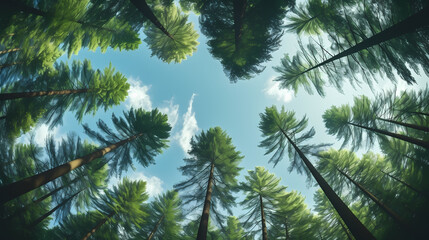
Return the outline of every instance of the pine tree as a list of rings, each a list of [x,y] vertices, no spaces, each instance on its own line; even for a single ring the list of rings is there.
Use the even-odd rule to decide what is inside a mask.
[[[241,170],[238,166],[243,157],[240,152],[235,150],[235,146],[232,145],[232,139],[220,127],[210,128],[207,132],[202,131],[200,135],[195,136],[191,141],[191,150],[188,152],[190,157],[184,159],[186,165],[179,168],[184,176],[189,176],[189,179],[185,180],[174,186],[178,191],[189,191],[182,196],[185,205],[196,201],[196,207],[203,206],[202,213],[198,230],[197,239],[207,239],[209,215],[222,226],[225,217],[220,212],[218,208],[221,207],[229,213],[233,212],[231,209],[235,204],[235,198],[232,193],[238,191],[238,184],[236,178]],[[201,182],[207,182],[207,185],[202,185]]]

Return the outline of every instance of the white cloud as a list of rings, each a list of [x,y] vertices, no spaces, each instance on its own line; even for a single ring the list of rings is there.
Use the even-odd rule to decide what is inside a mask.
[[[186,113],[184,114],[183,119],[183,127],[179,134],[176,137],[179,142],[179,144],[185,153],[186,154],[191,148],[190,142],[193,135],[199,130],[195,116],[195,112],[192,112],[192,107],[195,94],[193,94],[190,100],[188,108]]]
[[[172,99],[167,103],[170,104],[166,107],[163,107],[159,108],[159,111],[165,114],[167,114],[168,118],[168,122],[171,126],[173,129],[176,124],[178,120],[179,116],[178,112],[179,110],[179,105],[177,104],[173,104],[173,99]]]
[[[133,108],[142,108],[146,110],[151,110],[152,108],[152,103],[150,97],[147,92],[150,88],[150,86],[146,86],[141,84],[141,82],[130,77],[128,81],[130,84],[130,88],[128,91],[128,96],[126,100],[126,106],[128,109]]]
[[[273,97],[278,101],[281,101],[285,103],[290,102],[294,94],[293,91],[292,91],[288,89],[281,89],[280,86],[279,82],[273,80],[276,78],[274,76],[267,81],[267,87],[263,90],[266,95]]]
[[[138,180],[142,180],[146,182],[146,191],[151,198],[160,194],[164,191],[162,186],[163,182],[161,179],[155,176],[148,177],[146,176],[141,172],[132,172],[129,176],[128,174],[128,179],[134,181]],[[109,188],[111,188],[116,185],[122,181],[120,179],[116,177],[111,177],[109,183]]]
[[[41,124],[34,128],[29,132],[23,135],[17,139],[17,143],[18,142],[26,144],[30,143],[31,136],[33,136],[33,139],[36,144],[40,146],[45,146],[46,139],[49,135],[53,136],[53,137],[56,142],[60,142],[65,136],[65,134],[59,134],[59,129],[58,127],[54,127],[54,128],[50,130],[48,125],[44,124]]]

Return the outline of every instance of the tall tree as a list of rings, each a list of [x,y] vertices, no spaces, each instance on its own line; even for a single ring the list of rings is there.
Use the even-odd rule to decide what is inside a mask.
[[[100,198],[94,203],[98,210],[102,213],[104,217],[89,229],[87,233],[83,236],[82,240],[88,239],[91,235],[99,230],[104,224],[113,224],[122,226],[126,230],[131,229],[134,227],[141,227],[144,223],[148,214],[143,206],[144,202],[149,198],[146,192],[146,182],[142,181],[131,181],[126,178],[124,178],[118,185],[113,187],[113,189],[105,192],[105,194],[100,196]]]
[[[408,65],[418,73],[418,65],[427,66],[428,62],[427,53],[427,38],[424,34],[424,29],[429,23],[425,17],[429,12],[429,7],[420,7],[416,12],[405,6],[397,7],[402,4],[397,1],[387,1],[391,4],[386,5],[380,1],[368,3],[364,1],[327,1],[313,0],[296,10],[296,15],[291,18],[292,23],[286,26],[290,30],[300,33],[319,34],[324,31],[332,43],[331,48],[339,53],[331,54],[322,47],[319,52],[311,53],[324,57],[305,65],[298,59],[305,50],[294,57],[292,61],[286,57],[282,61],[282,65],[275,68],[281,75],[276,80],[280,81],[283,88],[295,89],[301,86],[311,92],[311,83],[320,93],[326,83],[319,83],[315,78],[320,74],[318,69],[322,68],[329,76],[328,81],[341,90],[341,83],[345,77],[350,79],[353,84],[359,84],[359,80],[355,77],[355,73],[360,73],[366,82],[371,85],[373,81],[377,81],[377,77],[374,73],[379,72],[388,76],[391,80],[396,81],[392,70],[396,69],[401,78],[411,84],[415,82]],[[406,12],[407,18],[394,16],[398,12]],[[355,12],[351,9],[360,9]]]
[[[0,101],[40,97],[45,98],[40,100],[42,104],[35,105],[43,112],[42,119],[49,123],[52,128],[62,122],[63,115],[68,110],[74,111],[77,120],[80,122],[85,114],[91,113],[95,114],[99,107],[103,107],[105,111],[112,106],[117,105],[124,100],[128,94],[129,85],[126,78],[120,73],[116,71],[111,65],[103,71],[92,69],[90,62],[86,59],[83,63],[79,61],[74,61],[71,67],[63,62],[55,65],[55,71],[23,79],[1,93],[0,94]],[[9,116],[9,114],[6,109],[5,113],[7,125],[13,125],[12,121],[21,116]],[[9,131],[16,132],[19,130],[20,126],[16,126],[18,129],[13,128]],[[32,117],[36,122],[38,114]],[[15,107],[20,103],[10,103]],[[22,130],[29,130],[25,128]],[[12,115],[14,112],[9,113]]]
[[[394,138],[428,149],[429,149],[429,142],[415,137],[388,131],[379,126],[375,121],[377,118],[376,113],[377,109],[370,105],[368,98],[364,97],[359,98],[355,98],[353,108],[348,105],[343,105],[339,107],[334,106],[327,110],[322,116],[329,134],[335,135],[339,139],[344,138],[343,145],[344,146],[351,140],[354,149],[358,149],[363,144],[364,130],[366,134],[367,144],[372,144],[376,136],[383,138],[388,136]]]
[[[279,46],[281,37],[283,33],[280,27],[284,17],[289,8],[293,6],[294,1],[232,1],[217,0],[215,1],[205,1],[201,10],[200,22],[202,31],[209,39],[207,43],[213,56],[221,61],[225,73],[232,83],[240,79],[249,79],[264,70],[263,63],[271,59],[271,52],[275,51]]]
[[[219,212],[218,207],[220,206],[231,214],[231,209],[235,204],[235,198],[231,193],[238,191],[238,184],[236,179],[241,169],[237,166],[243,158],[232,143],[232,139],[219,127],[215,127],[192,138],[191,143],[191,150],[188,152],[190,157],[184,159],[186,165],[179,168],[185,176],[190,178],[173,186],[179,191],[188,190],[189,192],[183,195],[184,205],[188,204],[192,202],[197,202],[196,208],[203,205],[202,213],[198,230],[197,239],[207,239],[209,215],[221,225],[224,220],[224,216]],[[207,185],[200,184],[205,181]]]
[[[284,156],[286,148],[289,153],[290,158],[293,158],[289,170],[297,169],[300,172],[304,172],[313,176],[343,220],[351,231],[355,238],[360,239],[374,239],[373,235],[367,229],[351,211],[347,206],[332,189],[331,187],[317,170],[305,155],[305,153],[311,153],[311,151],[316,151],[323,145],[315,146],[301,144],[306,140],[314,136],[315,132],[313,128],[299,136],[296,135],[305,130],[308,123],[306,118],[297,121],[294,112],[285,111],[283,106],[280,113],[275,106],[265,108],[265,113],[260,114],[261,119],[259,127],[265,139],[260,144],[261,147],[267,148],[266,154],[274,153],[269,162],[274,162],[276,165]]]
[[[261,227],[256,229],[261,231],[262,240],[267,240],[268,238],[267,226],[273,217],[278,199],[285,196],[280,195],[287,189],[283,186],[279,185],[280,179],[275,177],[275,175],[270,173],[264,167],[256,167],[255,170],[248,170],[248,176],[245,176],[246,182],[241,182],[241,187],[246,197],[240,204],[244,206],[244,208],[247,212],[241,217],[245,218],[244,224],[248,229],[253,229],[254,225],[260,222]]]
[[[110,152],[112,153],[108,159],[110,168],[113,173],[119,173],[131,166],[133,157],[143,166],[147,166],[154,162],[154,157],[167,147],[169,132],[171,128],[167,121],[167,115],[161,113],[156,109],[149,112],[140,109],[136,110],[132,109],[124,113],[124,117],[119,118],[112,114],[112,121],[118,133],[114,133],[103,120],[99,120],[97,124],[100,129],[107,134],[103,136],[93,130],[88,126],[84,124],[84,129],[88,134],[107,146],[96,151],[36,175],[22,179],[16,182],[0,187],[0,203],[4,203],[34,189],[39,187],[77,168],[103,156]]]
[[[139,239],[145,239],[149,240],[154,239],[179,239],[182,228],[181,223],[183,220],[183,215],[181,207],[181,201],[177,192],[175,191],[167,191],[167,192],[158,197],[152,202],[150,204],[148,208],[149,215],[147,221],[142,228],[138,229],[135,235],[132,239],[138,240]]]
[[[240,240],[245,239],[245,240],[249,239],[249,240],[254,238],[248,233],[245,233],[245,231],[242,226],[242,225],[237,217],[233,216],[229,216],[227,219],[227,223],[225,228],[225,232],[223,233],[224,239],[235,240]]]

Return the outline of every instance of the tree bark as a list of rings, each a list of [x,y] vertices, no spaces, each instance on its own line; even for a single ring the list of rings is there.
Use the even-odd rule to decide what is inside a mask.
[[[351,237],[350,233],[346,227],[340,219],[337,219],[338,222],[342,228],[346,235],[348,240],[353,240],[352,235]]]
[[[107,218],[102,219],[98,224],[85,235],[82,239],[82,240],[86,240],[94,233],[104,224],[112,217],[113,217],[115,213],[114,212],[110,213],[107,217]]]
[[[23,179],[14,183],[0,187],[0,205],[1,205],[36,188],[37,188],[51,181],[68,173],[73,170],[86,164],[98,158],[102,157],[106,154],[127,143],[132,141],[137,138],[143,135],[143,133],[140,133],[123,140],[104,148],[84,156],[80,158],[75,159],[69,162],[41,173]]]
[[[285,232],[286,236],[285,234],[285,240],[289,240],[290,239],[288,225],[287,226],[287,222],[286,220],[284,224],[285,226]]]
[[[207,186],[207,190],[204,205],[202,214],[198,230],[197,239],[198,240],[206,240],[207,236],[208,228],[208,223],[209,219],[210,207],[212,190],[212,184],[214,172],[214,164],[212,161],[211,166],[210,173]]]
[[[400,225],[403,229],[407,230],[412,233],[413,232],[411,228],[405,220],[401,218],[398,214],[391,209],[380,201],[379,199],[366,189],[360,184],[354,180],[344,172],[338,168],[336,168],[337,170],[357,187],[368,197],[375,203],[386,213],[394,219],[396,223]]]
[[[15,52],[20,50],[20,48],[11,48],[13,49],[8,49],[0,51],[0,55],[7,54],[5,53]]]
[[[384,130],[368,127],[361,125],[349,122],[349,124],[354,126],[362,128],[370,131],[388,136],[407,142],[424,148],[429,149],[429,142],[407,136],[395,133],[394,133]]]
[[[171,39],[174,40],[173,36],[171,35],[159,21],[150,8],[147,3],[146,0],[130,0],[130,1],[142,14],[144,16],[150,21],[160,30],[167,36]]]
[[[344,51],[339,53],[332,57],[298,74],[297,76],[304,74],[312,70],[320,67],[336,60],[350,55],[363,50],[374,46],[387,41],[403,35],[417,31],[419,29],[429,26],[429,18],[427,17],[429,14],[429,6],[423,7],[423,9],[409,17],[398,23],[376,34],[371,37],[366,39],[352,47]]]
[[[264,240],[268,240],[267,228],[266,224],[266,220],[264,210],[263,200],[261,195],[259,195],[261,208],[261,213],[262,229],[262,239]]]
[[[243,25],[245,12],[247,5],[247,0],[234,0],[233,7],[234,19],[234,23],[235,43],[235,51],[239,51],[241,38],[243,33]]]
[[[417,189],[409,184],[394,176],[390,174],[383,171],[383,170],[379,170],[383,173],[393,179],[399,182],[408,188],[412,190],[418,194],[428,199],[429,199],[429,196],[423,192]]]
[[[406,127],[421,131],[428,132],[429,132],[429,127],[422,126],[414,124],[406,123],[394,120],[387,119],[381,118],[376,118],[378,119],[387,122],[395,124]]]
[[[151,240],[156,232],[158,228],[165,216],[163,214],[160,219],[158,221],[148,237],[148,239],[146,240]]]
[[[90,91],[90,89],[69,89],[67,90],[62,90],[42,91],[28,92],[8,93],[0,93],[0,100],[7,100],[25,98],[37,97],[42,96],[63,95],[85,93]]]
[[[281,131],[294,148],[317,182],[329,200],[352,233],[354,237],[358,240],[375,240],[375,237],[371,233],[360,221],[334,191],[313,165],[296,145],[289,137],[283,129],[279,126],[278,126]]]
[[[35,227],[37,225],[44,220],[61,207],[63,206],[81,192],[84,190],[82,189],[71,196],[49,211],[31,223],[29,226],[31,228]]]

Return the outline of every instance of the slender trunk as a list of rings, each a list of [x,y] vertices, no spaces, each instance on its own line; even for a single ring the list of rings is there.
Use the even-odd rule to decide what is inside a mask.
[[[421,10],[413,15],[394,25],[376,34],[371,37],[366,39],[352,47],[344,51],[339,53],[332,57],[312,67],[307,69],[299,74],[298,75],[304,74],[312,70],[320,67],[336,60],[350,55],[363,50],[403,35],[417,31],[419,29],[429,26],[429,18],[427,17],[429,14],[429,6],[426,6]]]
[[[45,184],[51,181],[68,173],[73,170],[86,164],[94,160],[95,159],[103,157],[106,154],[127,143],[132,141],[137,138],[143,135],[143,133],[140,133],[123,140],[104,148],[84,156],[80,158],[75,159],[69,162],[36,175],[31,176],[11,184],[0,187],[0,205],[1,205],[11,200]]]
[[[174,40],[173,36],[171,35],[159,21],[150,8],[147,3],[146,0],[130,0],[130,1],[140,12],[160,30],[167,36],[171,39]]]
[[[394,176],[388,173],[383,171],[384,170],[379,170],[383,173],[393,179],[399,182],[408,188],[412,190],[418,194],[428,199],[429,199],[429,196],[423,192],[417,189],[409,184]]]
[[[64,188],[72,184],[78,180],[78,178],[76,178],[68,184],[66,185],[64,185],[56,189],[33,201],[21,208],[17,210],[11,215],[4,220],[8,220],[12,219],[26,210],[30,207],[41,202],[51,196],[58,192]]]
[[[245,12],[247,5],[247,0],[234,0],[233,7],[234,19],[234,23],[235,43],[235,51],[238,51],[240,47],[240,43],[243,32],[243,25]]]
[[[91,91],[88,89],[69,89],[67,90],[62,90],[42,91],[28,92],[8,93],[0,93],[0,100],[7,100],[25,98],[37,97],[42,96],[63,95],[85,93]]]
[[[420,146],[424,148],[429,149],[429,142],[407,136],[395,133],[394,133],[384,130],[368,127],[361,125],[349,122],[349,124],[354,126],[362,128],[370,131],[388,136],[413,144]]]
[[[422,126],[414,124],[406,123],[394,120],[387,119],[381,118],[376,118],[378,119],[387,122],[395,124],[406,127],[421,131],[428,132],[429,132],[429,127]]]
[[[268,240],[267,228],[266,224],[266,220],[264,210],[263,200],[261,195],[259,195],[261,208],[261,213],[262,229],[262,239],[264,240]]]
[[[14,62],[12,63],[8,63],[0,65],[0,70],[4,68],[11,67],[15,65],[21,64],[21,62]]]
[[[340,219],[337,219],[338,222],[341,226],[346,235],[348,240],[353,240],[353,239],[350,233],[347,228]]]
[[[103,219],[92,229],[82,238],[82,240],[86,240],[94,233],[104,224],[112,217],[113,217],[115,213],[113,212],[111,213],[107,216],[107,217]]]
[[[368,197],[375,203],[385,212],[395,220],[397,224],[404,228],[403,229],[407,230],[412,233],[413,232],[411,228],[407,222],[402,219],[399,215],[387,206],[384,204],[376,197],[370,192],[362,186],[362,185],[355,181],[349,176],[344,172],[338,168],[337,169],[337,170],[357,187]]]
[[[11,48],[13,49],[8,49],[0,51],[0,55],[7,54],[5,53],[15,52],[20,50],[20,48]]]
[[[290,239],[288,225],[287,226],[287,222],[286,220],[284,224],[285,226],[285,232],[286,236],[285,234],[285,240],[289,240]]]
[[[158,221],[148,237],[148,239],[146,240],[151,240],[156,232],[158,228],[165,216],[163,214],[160,219]]]
[[[82,189],[71,196],[49,211],[34,221],[29,225],[29,228],[33,228],[34,227],[44,220],[61,207],[63,206],[71,200],[77,195],[84,190]]]
[[[371,233],[360,221],[347,206],[333,190],[330,186],[317,170],[302,152],[290,138],[282,128],[278,126],[284,135],[292,145],[319,185],[329,200],[352,233],[354,237],[358,240],[365,240],[376,239]]]
[[[212,190],[212,184],[214,172],[214,164],[212,161],[211,166],[210,173],[207,186],[207,190],[202,214],[198,230],[197,239],[198,240],[206,240],[207,236],[208,229],[208,225],[210,209],[211,198]]]

